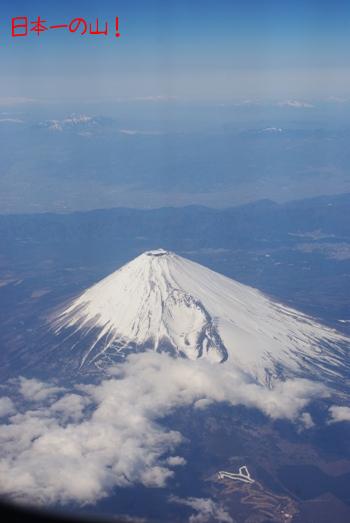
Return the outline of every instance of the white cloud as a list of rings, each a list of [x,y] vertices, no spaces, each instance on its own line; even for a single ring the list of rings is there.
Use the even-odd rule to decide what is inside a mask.
[[[185,465],[185,460],[174,452],[183,438],[179,432],[168,430],[160,421],[178,407],[195,405],[203,409],[212,401],[257,408],[273,419],[282,418],[298,421],[301,412],[305,423],[305,407],[312,398],[328,395],[324,386],[302,379],[289,380],[269,389],[251,382],[228,364],[214,365],[206,361],[175,359],[165,354],[149,352],[132,355],[124,362],[111,369],[109,377],[98,384],[78,385],[73,393],[51,384],[23,378],[17,381],[21,394],[32,401],[30,410],[19,412],[9,418],[8,424],[0,426],[0,491],[15,498],[38,503],[67,502],[92,503],[108,494],[112,488],[137,484],[162,487],[174,474],[173,467]]]
[[[170,456],[167,460],[168,465],[171,466],[182,466],[186,464],[186,460],[182,457],[178,456]]]
[[[333,423],[345,421],[350,421],[350,407],[342,406],[331,406],[329,410],[331,417],[331,421],[330,419],[329,423]]]
[[[255,105],[259,105],[260,101],[255,99],[245,99],[233,103],[234,106],[246,106]],[[222,107],[227,106],[227,104],[221,104]]]
[[[53,414],[58,413],[67,418],[67,419],[71,418],[78,421],[83,417],[83,412],[85,408],[89,402],[87,398],[78,394],[72,394],[68,393],[61,398],[50,405],[49,409]]]
[[[41,401],[63,390],[62,387],[53,386],[50,384],[40,381],[36,379],[28,379],[20,376],[19,381],[19,391],[22,396],[26,399],[32,401]]]
[[[15,411],[15,407],[12,401],[9,397],[0,397],[0,418],[3,417],[7,416],[14,413]]]
[[[310,414],[311,413],[305,412],[300,415],[300,422],[302,423],[303,427],[307,429],[311,428],[315,426],[315,424]]]
[[[192,497],[184,498],[180,498],[176,496],[171,496],[169,499],[171,502],[187,506],[193,509],[196,512],[189,517],[189,523],[209,523],[215,521],[221,523],[234,523],[234,520],[222,505],[209,498],[198,498]]]

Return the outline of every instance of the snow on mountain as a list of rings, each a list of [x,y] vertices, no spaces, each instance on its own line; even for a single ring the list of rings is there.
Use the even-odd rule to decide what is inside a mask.
[[[304,108],[311,108],[315,107],[311,104],[307,102],[298,100],[287,100],[285,101],[279,102],[277,105],[281,107]]]
[[[261,133],[272,133],[270,134],[278,133],[282,133],[283,131],[283,129],[279,127],[266,127],[261,130]]]
[[[261,383],[269,385],[276,379],[295,375],[331,379],[338,376],[345,364],[345,345],[348,339],[299,312],[274,301],[257,290],[237,282],[176,254],[160,249],[144,253],[84,292],[56,315],[52,322],[56,335],[78,333],[87,343],[81,358],[81,367],[110,363],[114,357],[135,350],[169,351],[175,355],[192,359],[204,358],[234,366]]]
[[[73,131],[77,132],[81,131],[92,130],[96,128],[102,127],[107,124],[110,125],[112,120],[104,117],[95,117],[82,114],[76,114],[74,113],[69,116],[62,119],[53,119],[44,121],[39,123],[38,126],[46,129],[50,131],[60,132],[67,131]]]
[[[77,126],[90,124],[94,124],[94,120],[91,116],[83,115],[77,115],[73,114],[61,120],[56,119],[48,120],[44,121],[39,124],[40,127],[44,127],[52,131],[58,131],[62,132],[66,128],[72,128]]]

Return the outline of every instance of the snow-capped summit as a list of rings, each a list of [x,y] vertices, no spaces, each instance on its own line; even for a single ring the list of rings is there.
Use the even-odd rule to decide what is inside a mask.
[[[81,294],[55,317],[53,325],[57,335],[63,332],[79,334],[86,341],[80,364],[83,368],[92,364],[100,366],[131,350],[144,350],[169,351],[176,355],[192,359],[206,358],[212,361],[233,365],[262,383],[269,383],[280,376],[309,374],[324,371],[331,377],[343,363],[343,351],[335,347],[348,340],[335,331],[321,325],[305,315],[272,300],[257,290],[233,280],[166,250],[159,249],[145,252]]]
[[[108,128],[113,123],[112,119],[100,116],[92,116],[72,113],[71,115],[61,119],[52,119],[43,121],[38,123],[38,127],[46,129],[50,131],[76,133],[80,134],[86,132],[97,131],[103,129],[104,127]]]

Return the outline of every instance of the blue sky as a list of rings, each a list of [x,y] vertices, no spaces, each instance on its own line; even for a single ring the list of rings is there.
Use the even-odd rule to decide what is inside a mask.
[[[16,96],[40,98],[98,98],[160,96],[175,96],[192,99],[218,99],[254,97],[310,97],[345,96],[350,86],[350,3],[341,1],[275,1],[179,0],[172,2],[163,0],[85,1],[75,0],[62,2],[24,1],[2,2],[0,20],[1,37],[0,58],[2,77],[0,96]],[[15,39],[10,36],[10,17],[23,15],[33,20],[39,15],[50,23],[65,23],[78,15],[92,21],[97,17],[112,22],[117,14],[120,19],[121,39],[71,35],[64,30]]]
[[[193,203],[224,206],[265,197],[280,200],[349,191],[348,127],[350,104],[350,2],[298,0],[290,1],[165,0],[83,1],[42,2],[2,2],[0,20],[0,132],[3,148],[0,167],[3,171],[0,199],[7,211],[69,210],[126,205],[138,207]],[[121,38],[71,34],[64,29],[21,38],[11,38],[11,18],[16,16],[41,17],[50,25],[70,22],[74,17],[84,17],[88,22],[120,19]],[[72,113],[114,118],[113,123],[84,128],[55,134],[37,123],[53,119],[63,120]],[[265,129],[277,131],[260,134]]]

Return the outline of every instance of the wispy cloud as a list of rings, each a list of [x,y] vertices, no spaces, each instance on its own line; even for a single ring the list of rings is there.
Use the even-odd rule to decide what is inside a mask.
[[[338,103],[340,104],[349,102],[349,98],[333,96],[330,96],[327,100],[331,102]]]
[[[37,99],[26,97],[0,97],[0,106],[13,106],[26,104],[37,103],[38,101]]]
[[[170,101],[174,101],[178,99],[178,97],[177,96],[165,95],[151,95],[147,96],[142,96],[130,98],[129,99],[129,100],[134,101],[157,102]]]
[[[118,131],[122,134],[133,136],[136,135],[155,136],[161,135],[164,134],[163,132],[159,131],[147,131],[131,129],[122,129]]]
[[[298,100],[285,100],[287,101],[282,101],[277,104],[278,106],[282,107],[301,108],[312,108],[315,106],[307,102]]]
[[[0,118],[0,123],[8,123],[21,124],[25,122],[21,119],[15,118]]]
[[[187,506],[195,511],[189,518],[189,523],[209,523],[215,521],[219,523],[234,523],[233,519],[225,509],[223,505],[209,498],[196,498],[194,497],[182,498],[175,496],[171,496],[168,501]]]

